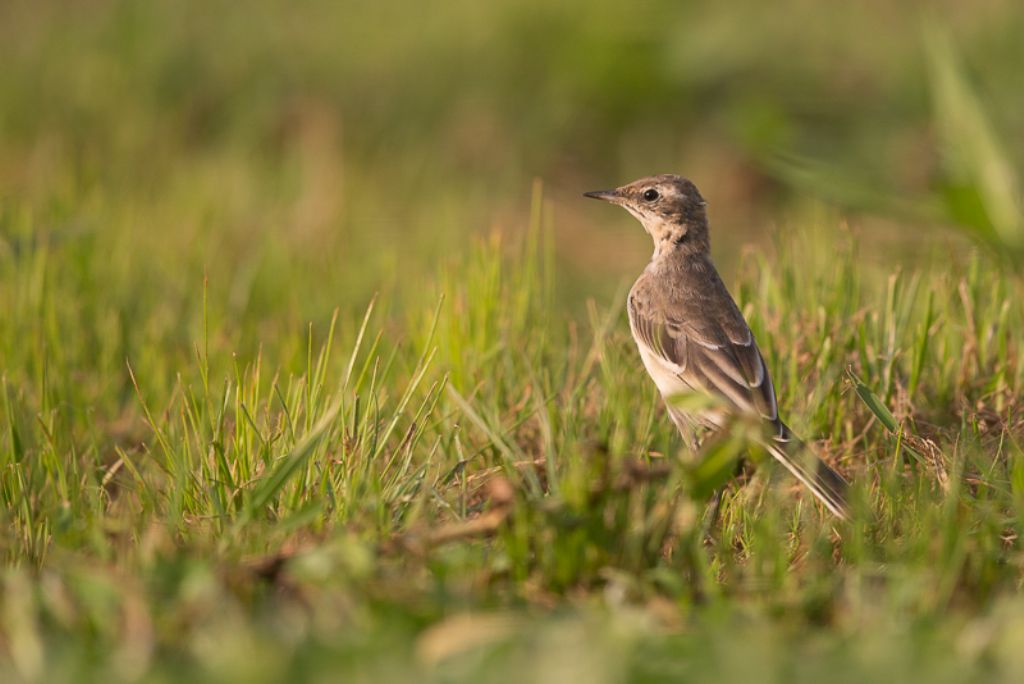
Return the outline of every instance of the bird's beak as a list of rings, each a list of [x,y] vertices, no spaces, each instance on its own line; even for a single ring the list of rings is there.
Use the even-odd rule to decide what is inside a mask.
[[[622,195],[618,189],[614,189],[610,190],[593,191],[582,193],[586,197],[606,201],[617,204],[621,203],[622,199]]]

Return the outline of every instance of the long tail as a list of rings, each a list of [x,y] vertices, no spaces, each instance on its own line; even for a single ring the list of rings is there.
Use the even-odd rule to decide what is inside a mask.
[[[779,436],[767,444],[769,452],[810,490],[832,513],[844,520],[848,518],[847,494],[849,486],[846,480],[821,460],[798,438],[782,423]]]

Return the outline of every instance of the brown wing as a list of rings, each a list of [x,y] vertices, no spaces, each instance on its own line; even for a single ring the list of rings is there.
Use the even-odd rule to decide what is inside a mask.
[[[751,332],[730,298],[726,301],[708,301],[703,311],[693,311],[693,306],[654,306],[641,295],[632,294],[628,305],[631,326],[638,343],[642,345],[688,388],[704,390],[724,398],[738,410],[757,414],[769,422],[779,423],[776,397],[770,376]]]
[[[641,279],[630,294],[628,305],[631,328],[642,353],[656,364],[656,368],[648,367],[664,395],[698,388],[722,397],[738,410],[758,414],[775,427],[776,437],[768,444],[769,452],[810,489],[832,512],[843,518],[847,517],[846,501],[847,483],[791,434],[779,417],[774,387],[762,356],[744,319],[716,274],[705,274],[702,284],[677,287],[675,299],[667,299]],[[688,418],[669,405],[670,414],[678,424]]]

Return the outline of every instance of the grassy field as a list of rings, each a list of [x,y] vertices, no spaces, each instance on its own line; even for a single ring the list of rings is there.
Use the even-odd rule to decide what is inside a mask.
[[[1024,221],[1021,217],[1023,13],[1014,3],[986,2],[967,12],[952,4],[932,17],[882,6],[824,10],[793,0],[780,13],[753,2],[717,8],[668,4],[499,2],[401,10],[260,1],[244,8],[231,3],[9,3],[0,7],[0,649],[3,681],[672,681],[1019,681],[1024,675],[1024,556],[1018,534],[1024,521]],[[581,199],[578,193],[666,170],[690,175],[710,200],[713,251],[772,368],[786,421],[854,482],[852,520],[837,522],[748,445],[749,425],[738,424],[691,466],[630,339],[623,296],[650,254],[646,236],[628,215]],[[717,527],[708,528],[705,501],[748,452],[756,464],[728,488]]]

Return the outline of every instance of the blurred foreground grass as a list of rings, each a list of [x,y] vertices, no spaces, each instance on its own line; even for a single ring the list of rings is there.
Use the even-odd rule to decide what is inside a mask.
[[[1010,3],[987,3],[953,18],[948,35],[911,12],[853,8],[824,12],[795,1],[783,14],[750,2],[719,10],[694,6],[512,3],[376,10],[318,2],[300,11],[268,0],[243,9],[228,3],[5,4],[0,10],[0,482],[0,675],[5,679],[266,681],[347,677],[359,681],[766,680],[1015,680],[1024,674],[1021,529],[1024,506],[1019,184],[1019,112],[1020,11]],[[772,368],[789,423],[857,482],[854,520],[838,525],[768,466],[729,490],[714,539],[704,530],[704,496],[720,473],[677,462],[678,440],[637,360],[622,314],[622,295],[650,248],[628,217],[584,209],[578,191],[666,168],[691,173],[712,200],[713,243]],[[730,464],[740,440],[708,446],[710,463]],[[799,198],[812,192],[844,206],[843,213]],[[935,225],[964,225],[981,248]]]

